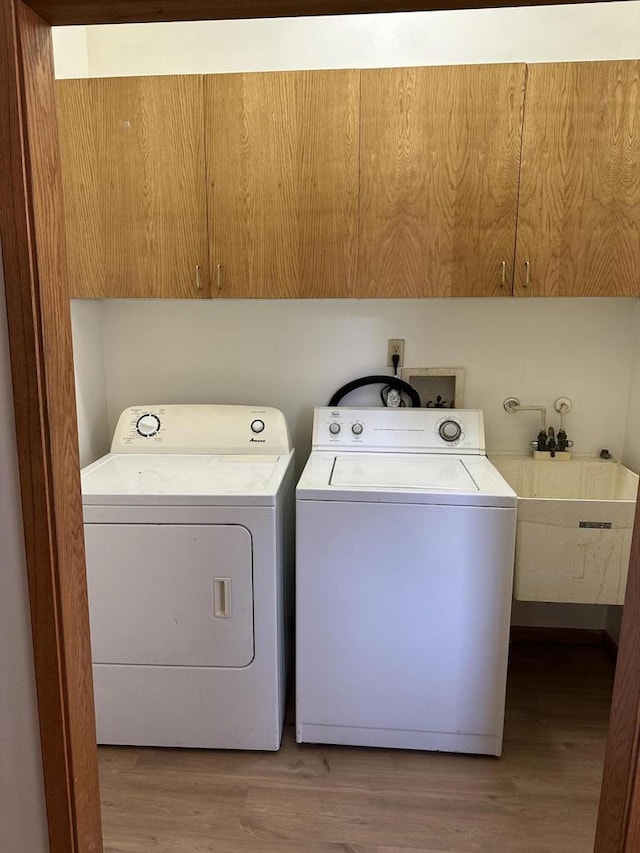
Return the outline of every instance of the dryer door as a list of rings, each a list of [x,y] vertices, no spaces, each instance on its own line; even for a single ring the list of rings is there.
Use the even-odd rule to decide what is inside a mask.
[[[254,657],[252,539],[248,529],[240,525],[85,524],[85,538],[93,663],[210,667],[245,667]]]

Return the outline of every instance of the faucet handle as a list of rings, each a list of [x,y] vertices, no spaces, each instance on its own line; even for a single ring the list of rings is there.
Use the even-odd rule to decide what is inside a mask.
[[[560,397],[555,401],[554,406],[555,410],[561,414],[565,414],[571,410],[572,406],[572,402],[569,398],[565,397]]]

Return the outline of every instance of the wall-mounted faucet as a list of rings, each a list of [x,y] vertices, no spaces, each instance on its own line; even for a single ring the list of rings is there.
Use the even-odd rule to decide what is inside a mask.
[[[509,397],[503,401],[504,410],[511,414],[526,411],[536,411],[540,413],[540,427],[537,439],[530,442],[535,451],[549,453],[551,458],[555,458],[557,453],[565,453],[574,443],[567,438],[565,426],[565,417],[572,405],[570,399],[565,397],[558,398],[554,404],[555,410],[560,413],[560,426],[556,436],[554,428],[550,426],[547,431],[546,420],[546,407],[537,405],[522,405],[516,397]]]

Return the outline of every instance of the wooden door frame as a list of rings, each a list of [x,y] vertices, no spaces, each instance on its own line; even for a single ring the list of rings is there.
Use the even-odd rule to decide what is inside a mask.
[[[81,504],[69,307],[62,222],[62,204],[53,87],[51,25],[262,17],[556,4],[559,0],[487,0],[427,2],[423,0],[236,0],[33,0],[0,0],[0,236],[3,252],[15,414],[41,742],[50,848],[55,853],[100,853],[102,846]],[[596,853],[633,853],[640,850],[640,767],[638,756],[640,721],[640,505],[636,513],[626,601],[622,626],[595,847]]]

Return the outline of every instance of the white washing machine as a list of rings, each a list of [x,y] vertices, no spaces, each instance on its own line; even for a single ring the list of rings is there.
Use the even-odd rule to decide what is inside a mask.
[[[501,754],[516,523],[516,495],[485,455],[483,416],[479,410],[352,408],[319,408],[315,411],[312,452],[297,487],[296,625],[296,727],[297,741],[492,754]]]
[[[283,414],[274,408],[208,405],[135,406],[122,413],[114,435],[110,453],[81,471],[98,743],[267,750],[277,750],[280,744],[285,710],[287,623],[292,614],[286,602],[293,555],[293,455]]]

